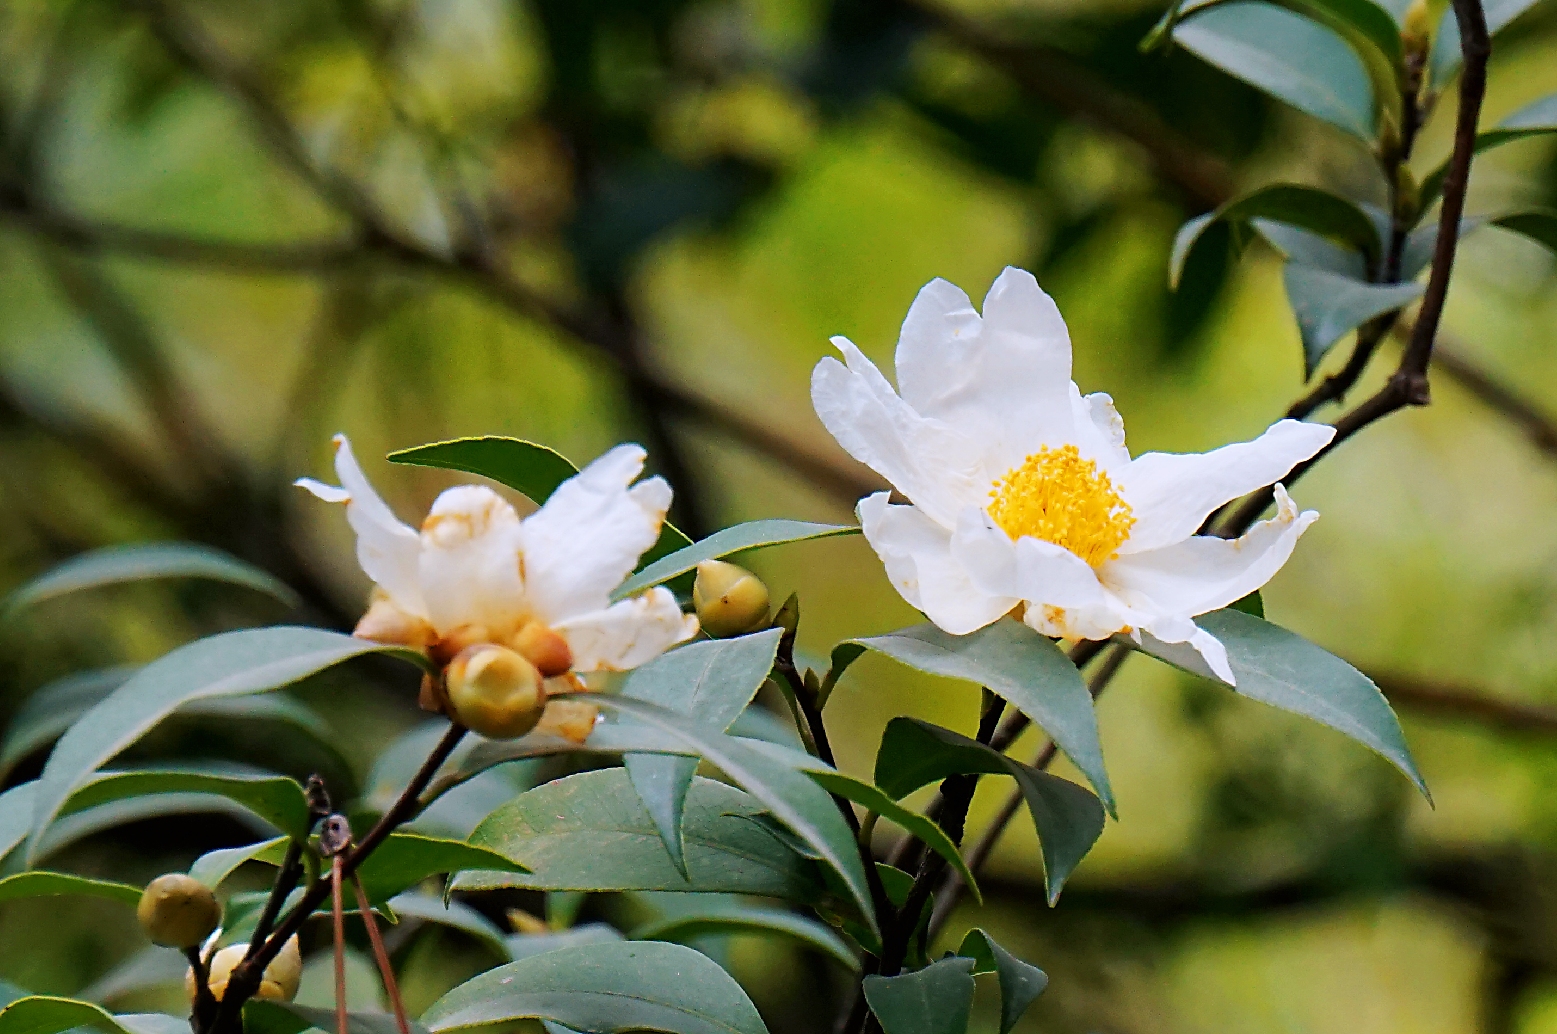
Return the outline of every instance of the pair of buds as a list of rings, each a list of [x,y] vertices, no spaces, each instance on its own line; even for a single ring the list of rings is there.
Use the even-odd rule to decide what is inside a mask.
[[[144,930],[155,943],[193,953],[216,930],[221,918],[221,906],[210,889],[186,874],[172,873],[158,877],[147,886],[137,907],[137,916]],[[256,997],[289,1002],[296,995],[301,977],[302,963],[298,941],[294,935],[264,970]],[[248,945],[235,944],[217,952],[202,963],[207,986],[216,1002],[222,1000],[231,976],[247,955]],[[192,965],[186,976],[186,989],[193,1003],[198,990],[198,978]]]

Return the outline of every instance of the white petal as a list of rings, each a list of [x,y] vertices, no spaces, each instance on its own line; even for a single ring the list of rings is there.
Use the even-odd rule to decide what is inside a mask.
[[[823,424],[851,456],[874,469],[931,518],[950,530],[961,507],[985,496],[990,484],[976,460],[979,449],[970,439],[941,422],[924,418],[899,398],[877,368],[846,338],[833,338],[833,342],[844,354],[847,366],[829,358],[819,362],[812,375],[812,403]]]
[[[1334,438],[1334,427],[1282,419],[1254,441],[1230,445],[1202,454],[1148,453],[1137,458],[1114,477],[1124,500],[1131,506],[1136,522],[1129,539],[1120,549],[1121,554],[1138,553],[1177,543],[1193,535],[1208,515],[1221,504],[1280,480],[1293,466],[1317,453]]]
[[[1149,624],[1146,629],[1147,634],[1168,645],[1186,644],[1193,649],[1213,677],[1217,678],[1229,685],[1237,685],[1229,663],[1225,647],[1219,640],[1184,616],[1174,616],[1159,619]],[[1196,657],[1192,656],[1172,659],[1191,670],[1196,670],[1201,666],[1194,663]],[[1171,657],[1174,651],[1170,649],[1163,652]]]
[[[1014,541],[991,521],[986,512],[969,508],[963,514],[951,544],[952,554],[967,571],[976,585],[985,592],[1015,598],[1040,607],[1048,605],[1066,608],[1098,606],[1104,602],[1104,593],[1096,575],[1086,562],[1064,548],[1042,540],[1025,536]]]
[[[1112,475],[1130,464],[1129,452],[1125,447],[1124,424],[1114,405],[1112,397],[1105,393],[1094,393],[1083,397],[1072,384],[1072,406],[1075,423],[1075,440],[1083,457],[1096,460],[1102,470]]]
[[[327,486],[311,479],[301,479],[296,483],[324,501],[345,503],[348,522],[357,535],[356,554],[360,567],[403,611],[425,619],[427,614],[419,583],[418,569],[421,546],[417,532],[398,520],[388,506],[376,493],[357,462],[345,435],[337,434],[333,440],[336,446],[335,467],[342,487]]]
[[[1314,511],[1299,513],[1283,487],[1276,485],[1278,512],[1273,519],[1258,524],[1236,541],[1198,535],[1160,549],[1120,556],[1102,566],[1100,574],[1105,584],[1130,605],[1145,612],[1190,617],[1224,607],[1266,584],[1286,562],[1303,531],[1320,515]]]
[[[634,570],[641,555],[656,542],[673,494],[662,478],[654,477],[628,488],[642,470],[646,453],[640,446],[628,444],[613,448],[557,488],[544,505],[522,523],[523,575],[526,593],[537,616],[554,626],[565,619],[606,609],[611,592]]]
[[[884,564],[888,577],[906,601],[946,632],[956,635],[966,634],[991,623],[1017,605],[1018,598],[985,592],[974,583],[966,569],[951,555],[951,534],[915,507],[888,504],[889,493],[880,492],[861,500],[857,509],[864,534]]]
[[[673,594],[663,588],[654,588],[642,594],[589,613],[574,616],[552,626],[568,643],[573,655],[575,672],[587,672],[604,670],[625,671],[643,664],[697,633],[698,626],[696,617],[682,614]]]
[[[896,376],[903,400],[922,415],[935,416],[949,409],[954,410],[959,400],[965,399],[978,361],[982,321],[965,292],[946,280],[937,277],[918,292],[902,326],[895,355]]]
[[[519,568],[519,520],[512,506],[489,487],[469,485],[448,489],[438,497],[423,524],[421,535],[420,581],[430,621],[441,634],[468,625],[485,627],[498,640],[512,633],[525,616],[525,594]]]

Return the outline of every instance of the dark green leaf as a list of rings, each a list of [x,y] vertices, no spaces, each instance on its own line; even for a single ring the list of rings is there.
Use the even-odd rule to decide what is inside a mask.
[[[79,590],[139,580],[175,578],[197,578],[244,586],[270,595],[290,607],[299,603],[296,593],[272,576],[220,550],[192,543],[164,542],[107,547],[79,555],[59,565],[13,592],[7,600],[0,616],[9,617],[40,603]]]
[[[1014,956],[1003,948],[984,930],[975,927],[967,933],[957,952],[958,956],[973,959],[975,963],[974,973],[995,973],[999,983],[1002,1001],[1000,1034],[1008,1034],[1034,1000],[1044,991],[1048,984],[1048,976],[1040,969]]]
[[[1375,101],[1369,70],[1347,41],[1331,28],[1280,7],[1257,0],[1233,0],[1181,21],[1173,32],[1173,39],[1211,64],[1293,106],[1371,143],[1374,135]]]
[[[841,879],[866,922],[875,933],[875,919],[865,872],[854,837],[831,797],[805,775],[758,752],[749,745],[728,736],[715,727],[706,726],[648,702],[600,694],[598,706],[680,738],[768,809],[774,817],[820,854],[826,865]]]
[[[509,956],[515,961],[568,947],[609,942],[618,942],[624,939],[622,934],[612,927],[604,923],[591,923],[551,933],[509,935],[506,939]]]
[[[575,1029],[600,1034],[643,1030],[696,1034],[767,1034],[763,1021],[741,987],[718,965],[694,950],[675,944],[654,941],[604,943],[564,948],[511,963],[483,973],[448,992],[428,1009],[422,1020],[434,1033],[526,1019],[548,1019]]]
[[[559,453],[545,446],[519,439],[497,436],[484,436],[458,439],[425,445],[392,453],[387,457],[392,462],[434,467],[478,474],[520,492],[538,504],[543,504],[562,483],[578,472],[578,468]],[[643,559],[651,562],[691,545],[691,539],[668,523],[663,526],[659,539]]]
[[[267,861],[274,865],[278,864],[289,838],[283,836],[245,846],[214,850],[199,857],[190,867],[188,875],[214,890],[242,865],[250,861]]]
[[[1322,235],[1285,223],[1262,218],[1249,220],[1249,225],[1272,246],[1294,263],[1360,280],[1367,279],[1367,259],[1360,251],[1336,244]]]
[[[697,642],[669,652],[628,674],[621,691],[626,696],[647,700],[722,730],[727,729],[748,705],[771,672],[782,630],[770,630],[734,639]],[[685,798],[699,761],[695,757],[655,754],[628,754],[623,759],[636,789],[660,831],[674,864],[685,872],[680,832]]]
[[[45,996],[30,996],[17,999],[0,1010],[0,1034],[55,1034],[87,1027],[110,1034],[188,1034],[188,1021],[161,1014],[140,1014],[114,1015],[94,1004],[65,998]]]
[[[305,836],[311,823],[306,797],[301,786],[288,777],[263,775],[228,775],[192,770],[135,770],[97,774],[73,794],[59,813],[64,816],[113,801],[156,794],[181,793],[204,793],[222,796],[239,804],[282,832],[295,836]]]
[[[37,781],[30,781],[13,787],[0,794],[0,858],[3,858],[25,839],[31,828],[33,811],[38,785]]]
[[[830,666],[822,681],[818,698],[818,708],[824,707],[842,676],[850,665],[867,651],[856,642],[846,641],[835,646],[830,655]]]
[[[1257,618],[1264,618],[1263,598],[1259,590],[1255,590],[1231,604],[1231,608],[1253,616]]]
[[[1506,143],[1533,136],[1557,133],[1557,93],[1534,101],[1502,120],[1493,129],[1477,134],[1474,150],[1478,154]],[[1420,195],[1424,209],[1439,195],[1450,164],[1447,159],[1424,177],[1420,187]]]
[[[161,988],[182,986],[189,964],[183,953],[176,949],[152,945],[115,967],[78,993],[81,999],[99,1003],[104,1003],[123,996]]]
[[[259,819],[246,807],[222,795],[199,792],[170,792],[123,798],[80,810],[56,819],[47,829],[41,839],[33,842],[34,864],[53,855],[74,843],[103,831],[149,819],[183,815],[225,816],[261,835],[271,835],[275,830],[269,823]]]
[[[243,1026],[246,1034],[299,1034],[310,1029],[333,1032],[337,1030],[336,1013],[331,1009],[309,1007],[287,1002],[255,999],[244,1004]],[[387,1013],[367,1012],[347,1012],[347,1034],[399,1034],[395,1016]],[[410,1027],[412,1034],[427,1034],[427,1028],[419,1022],[411,1022]]]
[[[488,947],[506,962],[510,956],[503,931],[479,912],[469,906],[457,901],[444,902],[440,897],[418,893],[401,893],[388,900],[388,907],[402,920],[420,920],[445,926],[465,933]]]
[[[672,863],[657,830],[622,769],[603,769],[567,776],[526,792],[488,817],[472,834],[470,843],[494,851],[532,870],[523,875],[465,873],[455,884],[461,890],[506,886],[556,890],[654,890],[736,892],[801,901],[813,900],[822,892],[815,867],[751,819],[760,814],[763,806],[744,792],[712,780],[695,779],[687,800],[683,829],[688,876],[683,876]]]
[[[1061,778],[1014,760],[971,738],[920,720],[900,717],[888,722],[876,761],[876,783],[889,795],[899,798],[924,785],[953,774],[978,773],[1009,775],[1016,779],[1038,833],[1050,904],[1056,900],[1066,880],[1103,831],[1104,815],[1100,801],[1086,789]]]
[[[783,519],[764,519],[745,523],[721,530],[691,545],[663,557],[639,571],[613,593],[613,599],[621,599],[690,571],[703,561],[722,558],[763,547],[820,538],[860,533],[858,527],[843,525],[831,525]]]
[[[863,982],[863,991],[872,1011],[880,1022],[885,1034],[964,1034],[967,1029],[975,988],[972,971],[975,964],[972,959],[952,957],[940,960],[916,972],[893,977],[867,976]]]
[[[92,879],[69,874],[44,871],[28,871],[0,879],[0,902],[24,898],[75,895],[95,896],[134,906],[139,902],[142,892],[140,888],[118,882]]]
[[[1228,202],[1215,211],[1187,221],[1176,234],[1170,260],[1170,281],[1175,285],[1190,253],[1212,222],[1224,222],[1235,225],[1262,220],[1305,230],[1363,254],[1371,262],[1382,252],[1377,225],[1361,207],[1335,194],[1298,184],[1284,183],[1263,187]],[[1273,244],[1282,249],[1302,246],[1302,240],[1277,231]]]
[[[1525,236],[1557,252],[1557,212],[1537,210],[1504,215],[1491,220],[1492,224]]]
[[[383,902],[435,875],[454,874],[469,870],[523,872],[524,864],[478,844],[399,832],[392,835],[362,863],[357,873],[371,902]]]
[[[1239,694],[1313,719],[1359,741],[1392,762],[1427,796],[1428,790],[1412,758],[1393,710],[1373,682],[1346,662],[1296,634],[1243,612],[1226,609],[1199,616],[1195,621],[1224,645]],[[1138,648],[1185,670],[1215,679],[1196,651],[1184,644],[1164,644],[1144,635]]]
[[[1303,346],[1305,379],[1312,377],[1324,357],[1340,338],[1374,317],[1402,308],[1422,295],[1425,286],[1417,283],[1375,284],[1290,262],[1283,273],[1288,299],[1298,323]]]
[[[151,663],[90,710],[60,739],[43,770],[35,801],[29,857],[34,855],[43,830],[91,773],[136,740],[174,710],[192,700],[239,695],[279,688],[356,656],[372,652],[389,653],[422,663],[414,652],[313,628],[285,626],[224,633],[188,644]]]
[[[858,971],[860,964],[854,953],[841,938],[828,927],[793,912],[730,901],[713,900],[700,903],[692,909],[645,923],[634,929],[630,935],[633,940],[681,941],[706,935],[740,933],[777,934],[793,938],[822,952],[852,971]]]
[[[929,623],[854,642],[924,672],[978,683],[1009,702],[1043,729],[1087,777],[1111,812],[1115,806],[1104,765],[1092,697],[1076,668],[1056,645],[1020,622],[1006,618],[965,636],[951,636]]]

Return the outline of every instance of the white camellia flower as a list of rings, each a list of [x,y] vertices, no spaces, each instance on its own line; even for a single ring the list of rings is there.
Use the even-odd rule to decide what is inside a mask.
[[[356,533],[358,563],[376,586],[375,599],[354,633],[361,637],[424,649],[443,664],[468,646],[487,643],[511,647],[535,661],[545,676],[633,669],[697,633],[697,618],[683,614],[672,593],[661,587],[612,604],[610,594],[633,572],[641,555],[656,542],[673,493],[659,476],[632,484],[644,467],[645,451],[637,445],[618,445],[560,486],[539,510],[521,521],[513,507],[489,487],[469,485],[448,489],[437,498],[419,532],[400,522],[368,482],[343,435],[335,436],[338,488],[305,478],[296,483],[324,501],[345,503],[348,522]]]
[[[1277,515],[1233,541],[1195,534],[1210,513],[1232,499],[1274,483],[1333,439],[1330,426],[1282,419],[1257,439],[1201,454],[1148,453],[1132,459],[1124,444],[1123,423],[1107,394],[1082,395],[1071,379],[1071,347],[1065,323],[1054,303],[1029,273],[1009,266],[990,288],[980,316],[964,292],[941,278],[921,289],[904,322],[895,357],[899,394],[849,340],[833,338],[846,360],[822,359],[812,375],[812,399],[821,421],[849,454],[882,475],[911,505],[894,505],[884,491],[859,501],[861,528],[902,596],[948,634],[968,634],[1013,611],[1044,636],[1097,640],[1120,632],[1194,646],[1217,676],[1234,683],[1224,647],[1191,618],[1224,607],[1264,585],[1282,566],[1317,512],[1299,512],[1281,485],[1276,485]]]

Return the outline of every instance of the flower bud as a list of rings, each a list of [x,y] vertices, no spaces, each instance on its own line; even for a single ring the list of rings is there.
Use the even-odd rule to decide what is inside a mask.
[[[445,683],[454,719],[481,735],[493,739],[509,739],[521,736],[533,729],[543,714],[547,696],[540,673],[535,665],[513,650],[492,644],[480,644],[463,650],[446,669]]]
[[[593,731],[599,719],[599,708],[579,697],[587,697],[587,693],[575,693],[552,698],[547,704],[539,726],[541,730],[582,745]]]
[[[157,944],[182,949],[196,946],[217,927],[221,917],[221,908],[211,890],[196,880],[182,873],[170,873],[153,880],[142,894],[137,910],[139,920],[147,935]]]
[[[541,622],[533,621],[524,626],[515,636],[512,644],[515,650],[536,666],[543,678],[553,678],[564,674],[571,669],[573,662],[571,648],[562,636]]]
[[[299,988],[302,971],[302,960],[298,938],[294,934],[265,969],[255,996],[261,999],[289,1002],[294,998]],[[212,995],[218,1002],[222,999],[233,973],[242,962],[248,952],[248,945],[240,943],[221,949],[209,962],[208,985]],[[193,968],[186,971],[185,984],[186,991],[193,1002],[197,991]]]
[[[754,631],[766,625],[768,617],[769,595],[766,585],[752,573],[736,565],[710,559],[699,564],[693,590],[693,600],[700,626],[712,638],[726,638]]]

